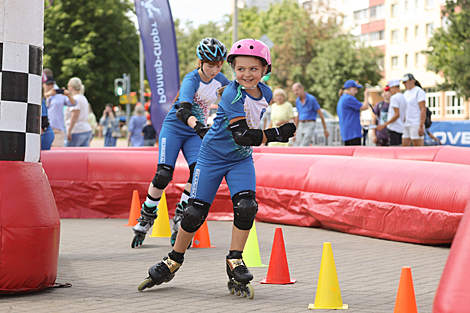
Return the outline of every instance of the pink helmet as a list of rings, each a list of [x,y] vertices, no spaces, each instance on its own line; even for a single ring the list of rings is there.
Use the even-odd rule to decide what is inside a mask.
[[[254,39],[243,39],[236,42],[231,48],[228,54],[227,58],[227,62],[231,64],[236,56],[249,56],[258,57],[266,61],[268,66],[267,70],[265,75],[271,73],[271,58],[270,51],[266,44],[261,41]]]

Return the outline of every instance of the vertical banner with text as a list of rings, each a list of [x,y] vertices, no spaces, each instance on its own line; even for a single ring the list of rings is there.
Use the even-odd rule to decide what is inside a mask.
[[[179,66],[176,39],[173,20],[168,0],[135,0],[135,4],[139,27],[144,50],[146,72],[151,91],[151,104],[150,111],[152,124],[159,135],[164,119],[171,107],[179,89]]]

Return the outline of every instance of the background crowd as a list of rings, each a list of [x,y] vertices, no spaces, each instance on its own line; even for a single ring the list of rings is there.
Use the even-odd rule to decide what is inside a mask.
[[[42,85],[41,150],[48,150],[52,147],[89,147],[91,140],[96,136],[104,138],[104,147],[116,147],[117,139],[123,137],[125,117],[120,107],[109,102],[105,107],[102,116],[98,121],[85,94],[85,87],[79,77],[70,78],[66,87],[59,87],[53,76],[53,72],[49,69],[45,68],[43,72]],[[142,105],[138,104],[135,108],[134,113],[130,119],[128,129],[129,133],[128,140],[130,146],[153,146],[156,142],[156,133],[151,125],[150,117]]]

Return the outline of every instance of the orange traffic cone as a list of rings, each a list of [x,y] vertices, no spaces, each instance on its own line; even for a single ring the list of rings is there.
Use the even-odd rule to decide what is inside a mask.
[[[209,233],[208,229],[207,220],[206,220],[198,230],[195,235],[194,238],[192,247],[195,248],[213,248],[216,247],[211,245]]]
[[[137,224],[137,220],[138,220],[140,216],[141,206],[139,197],[138,190],[134,190],[131,203],[131,207],[129,217],[128,224],[123,225],[125,226],[129,226],[133,227]]]
[[[417,307],[414,289],[411,271],[411,267],[402,267],[401,275],[395,304],[394,313],[417,313]]]
[[[291,279],[290,277],[285,248],[282,232],[282,228],[276,228],[275,233],[271,254],[268,270],[267,277],[260,282],[263,284],[292,284],[296,282],[296,279]]]

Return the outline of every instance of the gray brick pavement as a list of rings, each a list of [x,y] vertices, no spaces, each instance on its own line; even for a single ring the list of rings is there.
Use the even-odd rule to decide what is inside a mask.
[[[431,312],[434,295],[449,252],[449,247],[434,247],[375,239],[319,229],[262,223],[256,224],[262,262],[268,265],[276,227],[282,227],[291,278],[297,278],[297,283],[289,285],[267,285],[258,283],[267,275],[267,268],[250,268],[256,278],[252,283],[255,290],[255,298],[251,300],[229,294],[226,285],[225,258],[230,244],[231,222],[209,221],[210,241],[217,248],[188,250],[184,264],[172,282],[140,292],[136,288],[146,276],[148,267],[156,263],[171,250],[168,238],[147,238],[143,246],[132,250],[130,244],[133,234],[131,228],[123,226],[128,220],[116,219],[62,219],[58,275],[57,282],[73,284],[72,288],[51,289],[29,295],[0,296],[0,312],[179,312],[308,312],[308,305],[314,301],[321,259],[323,242],[331,242],[343,300],[350,308],[344,312],[379,313],[393,311],[402,266],[411,266],[419,313]],[[326,310],[312,310],[321,312]]]

